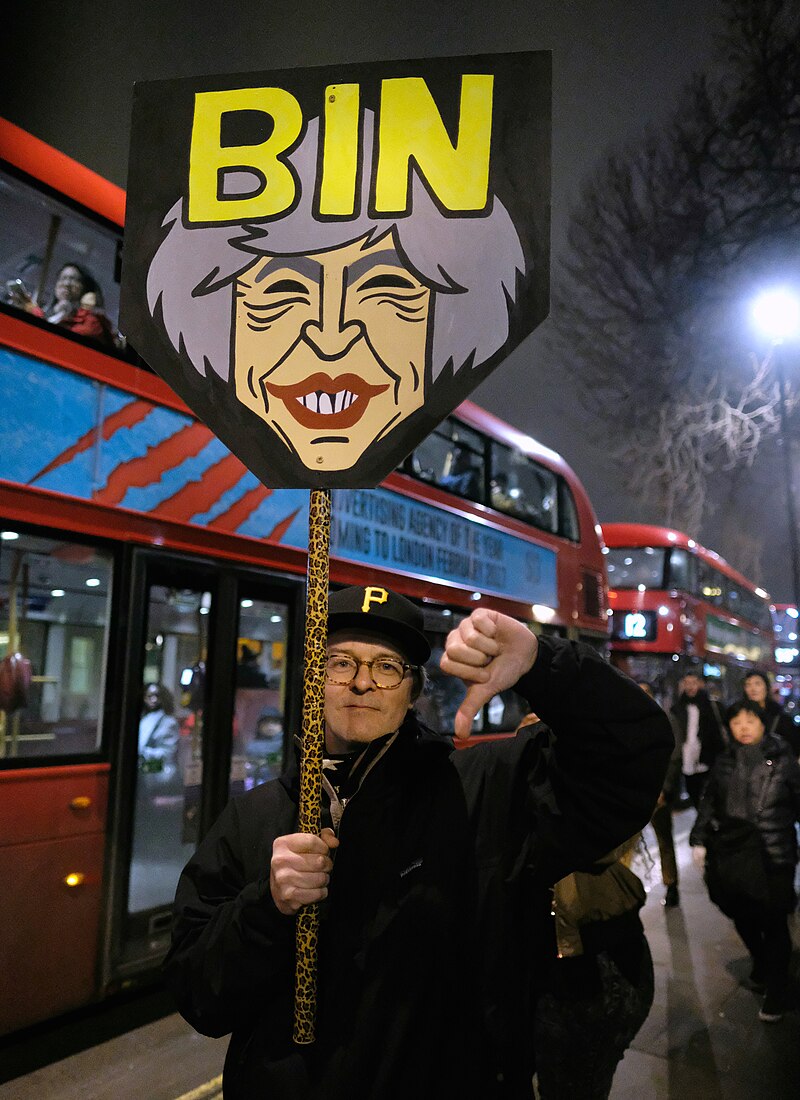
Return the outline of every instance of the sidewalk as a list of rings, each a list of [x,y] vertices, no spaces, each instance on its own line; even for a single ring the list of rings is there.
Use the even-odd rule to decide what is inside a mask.
[[[611,1100],[795,1100],[800,1099],[800,1013],[796,1008],[776,1024],[764,1024],[756,1016],[762,1000],[740,984],[749,972],[749,958],[731,923],[709,902],[701,876],[693,864],[687,838],[695,813],[687,809],[673,818],[680,875],[681,907],[664,909],[657,845],[651,828],[645,831],[645,839],[655,863],[648,877],[640,859],[633,867],[648,887],[648,900],[642,915],[655,966],[656,992],[652,1011],[618,1069]],[[797,996],[797,951],[800,946],[800,927],[796,913],[793,921],[795,992]]]
[[[642,915],[655,964],[656,990],[652,1011],[617,1072],[610,1100],[800,1100],[800,1011],[792,1011],[778,1024],[764,1024],[756,1017],[761,999],[740,984],[749,971],[749,962],[730,922],[708,901],[700,874],[693,866],[686,838],[695,813],[690,810],[674,816],[676,845],[680,869],[681,907],[669,910],[663,909],[657,846],[650,828],[644,835],[655,864],[648,872],[640,859],[633,866],[648,888],[648,900]],[[219,1079],[228,1039],[210,1040],[196,1034],[176,1015],[171,1015],[33,1073],[0,1086],[1,1100],[220,1100]],[[796,949],[800,944],[800,926],[795,914],[793,931]],[[794,956],[795,979],[800,956]]]

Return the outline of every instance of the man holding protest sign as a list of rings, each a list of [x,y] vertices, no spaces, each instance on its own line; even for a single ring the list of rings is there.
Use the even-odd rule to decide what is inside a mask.
[[[533,981],[542,940],[534,925],[547,885],[604,854],[649,821],[672,745],[669,727],[659,708],[588,649],[533,635],[526,626],[494,611],[476,611],[449,638],[441,668],[471,685],[457,718],[457,735],[467,736],[479,707],[514,685],[558,736],[551,747],[526,735],[461,753],[422,729],[411,711],[429,654],[418,609],[377,584],[333,595],[325,647],[331,489],[377,486],[548,314],[550,56],[524,52],[384,62],[152,82],[136,86],[121,299],[125,330],[134,347],[267,488],[304,487],[311,491],[301,769],[230,802],[181,877],[169,977],[185,1016],[207,1035],[233,1034],[225,1072],[225,1098],[530,1096]]]
[[[225,1100],[256,1097],[530,1097],[533,1064],[531,1005],[538,958],[548,948],[535,929],[543,892],[563,874],[590,864],[645,824],[657,797],[673,743],[669,723],[655,704],[587,647],[554,638],[537,638],[523,624],[492,610],[478,609],[449,635],[441,668],[470,685],[457,718],[457,735],[468,736],[476,712],[497,693],[515,686],[552,730],[550,740],[523,730],[515,738],[458,752],[419,725],[411,709],[425,678],[421,668],[430,653],[419,610],[401,596],[376,585],[331,594],[325,694],[324,827],[320,836],[297,832],[298,777],[293,772],[232,801],[189,863],[179,885],[168,977],[184,1016],[206,1035],[233,1034],[225,1070]],[[291,1031],[295,943],[293,914],[313,901],[321,904],[316,1042],[304,1047],[293,1045]]]

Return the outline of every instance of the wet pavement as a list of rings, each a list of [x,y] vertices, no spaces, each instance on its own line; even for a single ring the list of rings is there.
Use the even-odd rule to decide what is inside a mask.
[[[693,817],[691,809],[676,815],[674,821],[680,870],[680,907],[665,910],[655,840],[649,828],[644,835],[655,863],[649,871],[640,857],[633,866],[648,888],[648,901],[642,914],[655,965],[656,993],[651,1013],[619,1067],[611,1096],[612,1100],[794,1100],[800,1099],[800,1014],[795,1006],[778,1024],[764,1024],[757,1017],[761,999],[741,984],[749,972],[748,958],[729,921],[708,901],[699,871],[693,866],[686,840]],[[195,1034],[177,1015],[170,1015],[0,1086],[1,1100],[221,1100],[220,1077],[227,1040],[210,1040]],[[800,989],[800,922],[793,916],[795,997]]]
[[[708,899],[700,872],[693,865],[687,839],[695,812],[689,809],[673,816],[680,877],[680,907],[664,909],[656,840],[652,830],[645,830],[645,839],[656,862],[648,877],[640,859],[633,866],[650,891],[642,917],[654,961],[656,986],[652,1010],[617,1071],[611,1100],[695,1100],[762,1100],[798,1100],[800,1096],[800,1013],[797,1009],[800,954],[800,924],[797,913],[792,918],[795,951],[793,959],[795,1007],[779,1023],[765,1024],[757,1018],[762,998],[742,985],[750,970],[750,958],[730,923]]]

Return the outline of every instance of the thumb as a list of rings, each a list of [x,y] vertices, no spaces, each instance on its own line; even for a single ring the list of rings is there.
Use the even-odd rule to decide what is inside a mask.
[[[455,716],[454,728],[456,736],[461,739],[466,739],[471,735],[473,721],[479,711],[496,693],[496,689],[488,684],[473,683],[469,687],[464,699]]]
[[[329,849],[338,847],[340,842],[338,838],[330,827],[324,827],[320,834],[320,839],[322,839]]]

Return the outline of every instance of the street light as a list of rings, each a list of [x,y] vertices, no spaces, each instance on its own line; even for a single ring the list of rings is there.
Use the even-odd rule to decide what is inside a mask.
[[[784,458],[790,545],[793,583],[793,595],[795,606],[800,606],[800,554],[791,454],[791,443],[786,412],[786,382],[783,361],[779,348],[786,340],[796,336],[800,331],[800,300],[795,292],[787,287],[776,287],[764,291],[755,299],[752,309],[753,320],[760,331],[772,341],[770,356],[775,368],[778,384],[781,447]]]

